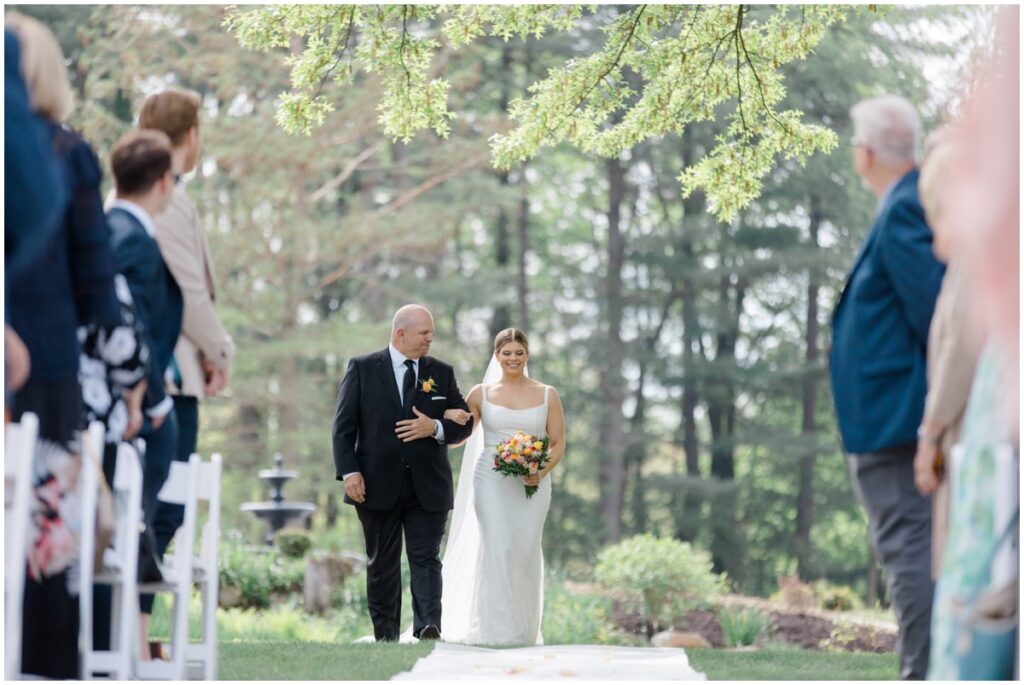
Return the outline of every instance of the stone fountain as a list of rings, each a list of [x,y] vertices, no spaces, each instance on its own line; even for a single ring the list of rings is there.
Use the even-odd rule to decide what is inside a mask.
[[[285,483],[298,477],[298,471],[283,469],[283,454],[277,453],[274,459],[275,465],[273,469],[259,470],[258,477],[271,485],[271,501],[249,502],[241,504],[241,510],[250,512],[257,518],[267,523],[267,530],[264,536],[264,543],[272,545],[277,531],[289,524],[300,525],[316,508],[316,504],[309,502],[286,502],[282,491]]]

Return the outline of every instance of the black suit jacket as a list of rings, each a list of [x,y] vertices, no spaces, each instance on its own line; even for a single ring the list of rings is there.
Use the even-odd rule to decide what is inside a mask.
[[[164,374],[172,360],[175,344],[180,333],[183,310],[183,297],[178,285],[163,259],[157,243],[133,215],[122,209],[115,207],[108,211],[107,218],[111,231],[111,241],[119,271],[127,280],[134,302],[136,318],[150,353],[147,369],[148,385],[144,403],[146,408],[155,406],[165,399]]]
[[[408,461],[417,498],[424,510],[434,512],[451,510],[454,502],[453,478],[446,445],[431,437],[404,443],[395,434],[397,421],[414,417],[403,413],[389,349],[351,359],[339,389],[333,429],[333,450],[337,481],[346,473],[361,472],[366,483],[366,499],[360,506],[373,510],[385,511],[397,507],[403,476],[403,458]],[[435,389],[427,394],[417,382],[413,405],[426,415],[442,421],[446,442],[456,443],[465,440],[472,431],[472,421],[463,426],[441,418],[448,407],[469,410],[457,386],[453,367],[427,355],[419,360],[419,382],[432,378],[436,383]],[[356,505],[346,494],[344,502]]]

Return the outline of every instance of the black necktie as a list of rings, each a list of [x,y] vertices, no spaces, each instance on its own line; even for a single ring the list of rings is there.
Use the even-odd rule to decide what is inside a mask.
[[[415,379],[416,377],[413,360],[408,359],[404,362],[407,368],[403,382],[403,394],[402,392],[404,414],[409,414],[412,408],[415,391]]]

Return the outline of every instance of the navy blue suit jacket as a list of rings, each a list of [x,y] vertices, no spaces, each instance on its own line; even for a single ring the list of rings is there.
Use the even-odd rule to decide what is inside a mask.
[[[60,161],[61,179],[70,201],[60,214],[56,231],[48,241],[41,255],[27,268],[10,278],[7,294],[9,323],[24,341],[31,356],[31,380],[51,381],[77,377],[81,353],[76,331],[79,325],[93,324],[112,326],[122,323],[120,304],[114,290],[114,261],[109,242],[109,230],[103,212],[99,188],[102,174],[97,158],[87,143],[76,133],[55,123],[46,122],[51,152]]]
[[[922,418],[926,391],[926,349],[931,318],[945,269],[932,253],[932,233],[925,220],[917,189],[918,171],[914,169],[898,181],[884,201],[852,270],[833,315],[830,372],[837,417],[844,448],[849,453],[872,452],[916,441],[916,430]]]
[[[148,387],[144,404],[148,408],[159,404],[166,396],[164,385],[164,374],[171,362],[175,345],[181,329],[183,302],[181,290],[164,262],[157,243],[134,216],[125,210],[115,207],[106,214],[111,232],[111,242],[116,258],[118,270],[127,280],[135,306],[135,312],[144,340],[150,351],[150,358],[147,371]]]
[[[434,378],[437,389],[428,393],[417,387],[412,405],[427,416],[442,422],[446,443],[442,444],[430,436],[404,444],[394,432],[397,421],[415,417],[403,409],[388,348],[378,352],[352,358],[339,389],[332,438],[337,480],[342,480],[345,473],[362,472],[366,485],[366,499],[359,507],[371,510],[388,511],[399,505],[404,475],[403,457],[409,460],[414,490],[423,510],[431,513],[453,509],[454,497],[453,477],[448,455],[447,443],[460,443],[469,437],[473,429],[472,419],[464,427],[443,418],[444,411],[450,408],[468,409],[457,384],[453,368],[448,364],[430,356],[421,357],[419,364],[419,379]],[[357,504],[346,495],[344,501],[349,504]]]

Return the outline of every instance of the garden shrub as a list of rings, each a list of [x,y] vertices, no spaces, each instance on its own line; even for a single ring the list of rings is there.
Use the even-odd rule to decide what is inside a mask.
[[[277,547],[284,556],[291,558],[303,558],[311,548],[313,543],[311,535],[305,530],[298,528],[285,528],[276,532],[275,541]]]
[[[771,620],[768,615],[754,607],[741,608],[737,607],[728,607],[721,610],[719,614],[719,620],[727,647],[732,647],[753,645],[771,629]]]
[[[648,534],[630,538],[606,548],[599,554],[596,569],[596,580],[611,590],[633,608],[638,609],[651,629],[668,626],[691,610],[709,606],[712,599],[725,589],[725,576],[713,573],[710,554],[687,543],[672,539],[660,539]]]
[[[831,585],[823,581],[815,583],[815,595],[821,608],[830,611],[849,611],[863,607],[858,595],[849,586]]]
[[[305,573],[305,565],[302,560],[283,557],[273,549],[254,548],[232,543],[222,543],[220,551],[220,582],[222,586],[236,587],[242,594],[242,607],[256,607],[261,608],[270,606],[273,595],[301,592]]]

